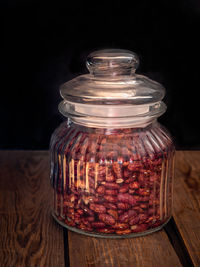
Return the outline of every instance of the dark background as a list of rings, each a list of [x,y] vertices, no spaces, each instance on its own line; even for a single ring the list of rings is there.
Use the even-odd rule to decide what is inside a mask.
[[[1,29],[1,58],[0,62],[1,70],[0,127],[0,149],[47,149],[49,144],[50,136],[54,129],[62,122],[63,118],[59,113],[57,107],[61,99],[59,95],[59,85],[68,80],[82,73],[86,73],[85,60],[88,53],[97,49],[108,48],[119,48],[132,50],[140,56],[140,66],[137,71],[163,84],[166,88],[167,94],[164,100],[168,107],[167,112],[158,120],[168,128],[174,137],[177,149],[200,149],[199,103],[200,49],[200,0],[162,1],[133,1],[128,3],[124,1],[93,1],[91,5],[87,5],[83,0],[81,4],[76,1],[69,5],[68,1],[66,6],[45,4],[31,1],[21,2],[11,1],[1,1],[0,7]]]

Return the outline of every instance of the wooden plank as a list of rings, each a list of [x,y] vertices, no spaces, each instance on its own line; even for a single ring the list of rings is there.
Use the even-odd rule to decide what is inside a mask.
[[[30,152],[26,151],[10,152],[1,151],[0,154],[0,266],[31,266],[65,266],[64,261],[63,229],[55,223],[50,214],[50,209],[52,198],[52,193],[49,181],[49,161],[48,152]]]
[[[181,266],[179,259],[174,250],[164,230],[162,230],[156,233],[142,237],[135,238],[119,239],[108,239],[94,238],[88,237],[68,231],[68,238],[69,248],[70,266],[72,267],[81,266],[99,266],[97,267],[106,266],[157,266]]]
[[[70,267],[75,267],[96,266],[100,267],[111,266],[115,267],[122,266],[128,267],[131,266],[138,267],[142,267],[173,266],[181,266],[180,262],[172,247],[164,230],[143,237],[120,239],[108,239],[94,238],[88,237],[74,233],[68,232],[70,262]]]
[[[178,151],[176,154],[175,174],[174,193],[174,218],[179,231],[186,247],[193,262],[194,266],[200,266],[200,151]]]

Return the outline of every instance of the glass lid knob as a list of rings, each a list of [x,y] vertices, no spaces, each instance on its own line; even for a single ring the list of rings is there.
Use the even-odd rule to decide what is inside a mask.
[[[90,73],[91,74],[97,76],[114,76],[129,75],[134,74],[139,64],[139,59],[137,55],[137,54],[127,50],[111,49],[104,49],[106,50],[102,50],[96,51],[90,54],[87,58],[86,65]]]

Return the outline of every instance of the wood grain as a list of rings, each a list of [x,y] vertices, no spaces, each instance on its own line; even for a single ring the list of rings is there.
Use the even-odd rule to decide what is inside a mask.
[[[54,222],[50,214],[50,209],[52,198],[51,188],[49,182],[49,161],[48,152],[10,151],[0,151],[0,266],[4,267],[27,266],[46,266],[50,267],[65,266],[64,259],[64,253],[63,230],[59,225]],[[102,239],[88,237],[70,232],[68,233],[68,237],[71,267],[98,266],[98,267],[105,266],[139,266],[181,266],[179,259],[174,250],[164,230],[144,237],[117,240],[113,239]],[[176,167],[174,193],[174,218],[179,231],[190,256],[195,266],[200,266],[200,172],[200,151],[183,152],[179,151],[176,155]]]
[[[65,266],[64,261],[64,255],[63,232],[62,228],[57,225],[51,217],[50,213],[51,199],[52,201],[51,188],[49,182],[49,163],[48,152],[30,152],[20,151],[16,152],[12,151],[8,152],[2,150],[0,153],[0,266],[13,267],[34,266]]]
[[[200,151],[178,151],[176,154],[175,175],[174,192],[174,218],[179,231],[186,247],[193,262],[195,266],[200,266]]]
[[[166,233],[163,230],[156,233],[142,237],[122,239],[108,239],[94,238],[88,237],[74,233],[70,232],[68,233],[69,239],[69,244],[70,266],[75,267],[95,266],[102,267],[106,266],[113,267],[123,266],[127,267],[132,266],[137,267],[146,266],[150,267],[165,266],[181,266],[180,262],[167,237]]]

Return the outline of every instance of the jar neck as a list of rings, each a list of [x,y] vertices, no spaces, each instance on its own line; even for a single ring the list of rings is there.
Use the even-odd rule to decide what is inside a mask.
[[[118,133],[128,134],[137,131],[150,129],[158,124],[157,119],[155,119],[146,125],[139,126],[131,125],[127,127],[105,127],[107,126],[101,127],[92,127],[86,124],[81,124],[76,122],[71,119],[68,119],[68,125],[70,125],[72,127],[77,129],[78,130],[90,133],[96,133],[106,135]]]
[[[140,128],[144,128],[158,120],[157,119],[157,117],[137,117],[117,118],[107,118],[87,117],[80,117],[70,116],[69,119],[74,123],[78,125],[80,125],[91,128],[96,128],[111,129]]]

